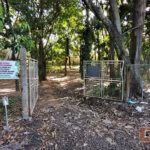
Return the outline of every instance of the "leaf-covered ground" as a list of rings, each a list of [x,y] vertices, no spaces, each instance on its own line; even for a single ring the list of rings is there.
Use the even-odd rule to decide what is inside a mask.
[[[40,84],[39,97],[36,107],[33,114],[32,119],[28,120],[23,120],[19,117],[20,107],[20,97],[14,98],[14,94],[10,99],[15,99],[15,105],[12,101],[11,107],[9,109],[9,115],[10,131],[8,132],[3,130],[3,119],[1,119],[0,130],[0,150],[24,149],[29,150],[35,149],[60,150],[150,150],[150,143],[140,143],[139,138],[139,127],[150,127],[150,104],[137,104],[140,106],[144,106],[144,111],[140,113],[135,110],[136,106],[132,106],[126,103],[121,103],[109,101],[100,100],[92,98],[84,102],[82,92],[82,82],[79,78],[79,74],[75,72],[71,72],[67,77],[64,77],[60,74],[51,74],[48,79]]]

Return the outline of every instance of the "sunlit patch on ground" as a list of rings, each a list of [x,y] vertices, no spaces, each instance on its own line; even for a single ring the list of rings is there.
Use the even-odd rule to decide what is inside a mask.
[[[0,89],[0,95],[4,93],[10,93],[15,92],[15,89],[5,88],[4,89]]]
[[[77,79],[69,80],[65,80],[65,81],[60,83],[60,86],[63,87],[67,86],[68,84],[77,82],[81,81],[78,77]]]
[[[73,76],[68,75],[70,76],[63,76],[63,75],[60,77],[56,75],[57,76],[52,75],[54,76],[48,76],[47,79],[48,81],[52,80],[50,81],[57,81],[58,82],[60,86],[66,88],[64,87],[71,83],[80,82],[81,82],[81,79],[79,78],[79,74],[75,73],[75,75]]]
[[[51,76],[47,77],[48,80],[56,81],[60,82],[68,79],[70,78],[68,76],[64,77]]]
[[[0,96],[4,96],[3,95],[7,96],[7,94],[10,95],[16,95],[15,84],[15,80],[0,80]]]

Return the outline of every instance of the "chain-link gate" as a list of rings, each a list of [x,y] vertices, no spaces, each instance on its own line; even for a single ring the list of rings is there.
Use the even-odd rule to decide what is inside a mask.
[[[29,59],[29,111],[30,115],[32,114],[35,106],[38,99],[38,61],[34,59]]]
[[[123,101],[124,91],[124,80],[123,75],[124,65],[124,61],[117,61],[107,60],[104,60],[100,61],[95,61],[97,62],[89,61],[84,61],[84,96],[87,97],[94,97],[111,100],[122,101]]]

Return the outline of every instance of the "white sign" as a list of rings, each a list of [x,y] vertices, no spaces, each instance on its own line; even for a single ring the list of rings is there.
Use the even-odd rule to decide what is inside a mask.
[[[3,60],[5,61],[0,61],[0,79],[19,79],[18,75],[19,73],[20,67],[20,65],[19,61],[7,61]]]

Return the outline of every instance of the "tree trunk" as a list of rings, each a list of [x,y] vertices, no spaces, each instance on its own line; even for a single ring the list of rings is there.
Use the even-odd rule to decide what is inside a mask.
[[[71,57],[69,55],[69,67],[71,70]]]
[[[114,56],[115,50],[114,52],[115,49],[114,48],[113,41],[110,37],[110,49],[109,60],[114,60]],[[110,78],[116,77],[115,76],[115,71],[114,64],[110,64]]]
[[[134,0],[133,11],[133,28],[134,28],[131,33],[131,47],[129,55],[130,53],[130,59],[132,64],[138,64],[140,63],[140,59],[142,48],[142,36],[144,24],[145,16],[146,0],[137,0],[139,1]]]
[[[119,12],[116,1],[115,0],[111,0],[109,1],[110,3],[110,7],[111,5],[110,10],[110,19],[115,27],[116,27],[120,34],[121,32],[121,24],[120,19]],[[114,41],[113,43],[113,39],[110,35],[110,57],[109,55],[110,59],[110,60],[114,60],[115,50]],[[116,77],[115,76],[114,64],[110,64],[110,78]]]
[[[68,58],[70,58],[70,57],[69,54],[70,56],[69,51],[69,38],[67,36],[66,40],[66,44],[65,55],[65,69],[64,76],[67,76],[67,66]],[[70,66],[70,59],[69,60],[69,68]]]
[[[67,76],[67,65],[68,57],[65,57],[65,67],[64,72],[64,76]]]
[[[38,61],[39,67],[39,80],[41,81],[46,80],[46,63],[45,54],[43,46],[43,42],[41,38],[39,41],[39,57]]]
[[[86,8],[86,16],[85,29],[84,29],[82,37],[83,37],[83,40],[81,44],[80,53],[80,68],[81,78],[83,78],[83,64],[84,60],[90,60],[90,53],[91,51],[92,41],[91,37],[92,33],[89,20],[89,10],[90,9]]]
[[[119,11],[116,1],[117,0],[109,0],[110,6],[111,6],[110,9],[110,17],[113,24],[117,29],[119,33],[123,32],[121,30],[121,24],[120,20]]]
[[[141,85],[139,68],[141,52],[142,50],[142,36],[144,24],[145,16],[146,0],[134,0],[133,11],[133,28],[134,28],[131,33],[131,48],[129,53],[130,57],[131,64],[135,64],[132,67],[133,73],[131,75],[131,83],[130,96],[134,96],[135,98],[135,93],[137,93],[141,94],[142,89],[141,88],[142,85]]]

